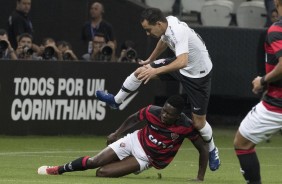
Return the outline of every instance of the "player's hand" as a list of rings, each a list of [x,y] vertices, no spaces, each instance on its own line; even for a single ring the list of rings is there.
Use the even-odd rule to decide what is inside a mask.
[[[150,59],[146,59],[148,60],[140,60],[137,62],[141,65],[146,65],[150,63],[151,62]]]
[[[107,145],[108,145],[116,141],[117,139],[118,141],[118,135],[114,133],[111,133],[107,138]]]
[[[156,68],[152,68],[150,65],[146,65],[146,69],[137,76],[138,79],[144,82],[145,85],[150,79],[151,79],[157,76],[157,70]]]
[[[254,94],[259,94],[257,93],[263,92],[264,85],[263,87],[261,84],[261,78],[262,77],[258,76],[252,81],[253,87],[253,89],[252,90]]]

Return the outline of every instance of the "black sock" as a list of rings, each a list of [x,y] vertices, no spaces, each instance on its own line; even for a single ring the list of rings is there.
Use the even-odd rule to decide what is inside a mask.
[[[255,149],[245,150],[236,149],[236,154],[239,160],[241,168],[241,171],[246,181],[250,184],[261,184],[260,167],[259,161],[257,157]]]
[[[82,157],[75,160],[71,162],[67,163],[64,165],[59,167],[59,174],[61,174],[65,172],[80,171],[87,170],[86,164],[89,157],[90,158],[89,156],[84,156],[86,157]]]

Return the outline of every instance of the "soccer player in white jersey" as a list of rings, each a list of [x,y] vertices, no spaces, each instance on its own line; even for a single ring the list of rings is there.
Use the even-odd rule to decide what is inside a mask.
[[[141,24],[148,36],[160,38],[155,48],[147,60],[140,62],[141,66],[129,76],[125,80],[121,89],[115,96],[109,93],[102,91],[96,91],[96,95],[98,99],[107,103],[111,108],[118,109],[120,105],[130,93],[138,89],[142,82],[145,84],[151,79],[155,77],[166,79],[169,77],[180,81],[188,97],[188,100],[191,105],[193,122],[195,127],[200,133],[204,140],[209,143],[209,166],[212,171],[219,169],[220,161],[217,147],[215,146],[212,135],[212,128],[206,120],[207,109],[208,105],[211,87],[211,78],[212,64],[206,47],[203,41],[199,35],[185,23],[178,20],[176,17],[172,16],[165,17],[161,10],[154,8],[147,8],[141,15]],[[156,60],[158,57],[168,46],[175,54],[175,58],[163,59]]]

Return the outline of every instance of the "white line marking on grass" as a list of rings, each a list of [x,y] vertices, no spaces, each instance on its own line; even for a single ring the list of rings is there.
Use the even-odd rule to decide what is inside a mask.
[[[90,150],[80,151],[70,150],[52,151],[47,150],[45,151],[34,151],[20,152],[0,152],[0,156],[13,155],[19,155],[36,154],[53,154],[70,153],[97,153],[101,151],[102,150]],[[257,149],[274,150],[278,150],[282,149],[282,147],[259,147],[258,145]],[[232,147],[224,147],[226,148],[219,147],[219,150],[234,150],[234,148]],[[194,148],[182,148],[178,150],[197,150]]]

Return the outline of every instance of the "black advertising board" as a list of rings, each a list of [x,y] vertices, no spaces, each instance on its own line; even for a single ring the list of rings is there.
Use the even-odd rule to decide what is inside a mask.
[[[154,99],[154,81],[142,86],[139,90],[131,94],[130,99],[122,106],[122,110],[114,110],[105,105],[105,103],[97,100],[95,94],[95,90],[106,90],[112,93],[117,93],[126,77],[134,71],[138,66],[137,64],[121,63],[87,62],[31,61],[0,61],[0,134],[13,135],[48,135],[71,134],[85,134],[104,135],[112,132],[120,125],[127,116],[135,112],[142,107],[153,103]]]

